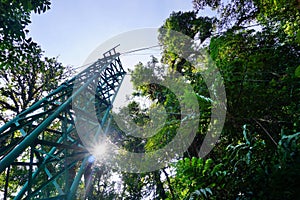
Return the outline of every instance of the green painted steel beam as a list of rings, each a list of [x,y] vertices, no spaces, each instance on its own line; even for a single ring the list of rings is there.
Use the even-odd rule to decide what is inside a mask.
[[[33,173],[32,178],[33,179],[35,179],[37,175],[38,175],[40,171],[44,169],[48,160],[48,158],[49,160],[54,152],[55,152],[56,148],[57,147],[52,147],[50,151],[46,156],[43,162],[35,172]],[[26,192],[28,185],[28,181],[27,181],[14,199],[17,200],[17,199],[21,199],[25,192]],[[63,137],[61,137],[58,141],[58,143],[62,142],[63,141]],[[70,130],[73,127],[69,127]]]
[[[87,160],[90,155],[82,144],[75,128],[76,121],[80,119],[79,123],[90,123],[92,118],[89,115],[87,107],[97,104],[97,108],[96,112],[98,119],[91,124],[93,126],[100,126],[108,128],[112,104],[123,81],[125,72],[123,68],[118,54],[114,48],[107,53],[110,55],[98,60],[80,73],[62,84],[44,98],[37,102],[0,128],[0,139],[5,145],[1,147],[0,160],[0,173],[8,170],[11,165],[18,166],[28,169],[28,179],[18,192],[12,191],[17,194],[14,199],[64,199],[71,199],[75,196],[87,164]],[[75,107],[72,107],[72,102],[74,98],[81,94],[82,91],[93,93],[96,92],[94,96],[86,100],[85,105],[80,105],[82,114],[80,118],[76,119],[74,115]],[[20,158],[21,154],[30,149],[30,157],[26,160]],[[9,180],[8,176],[13,177],[13,171],[7,174],[6,180]],[[91,86],[96,86],[96,91],[90,90]],[[76,170],[72,169],[79,164],[80,169]],[[74,84],[78,80],[80,84]],[[5,190],[7,195],[7,187]]]
[[[70,190],[67,196],[67,200],[71,200],[75,199],[76,192],[82,176],[84,172],[87,165],[88,160],[89,156],[86,156],[82,162],[81,166],[75,177],[75,178],[70,188]]]
[[[53,157],[53,155],[57,148],[56,147],[52,147],[50,151],[46,154],[45,154],[46,156],[43,161],[41,165],[36,170],[33,174],[32,177],[32,179],[35,179],[40,172],[40,171],[44,170],[49,159]],[[16,199],[21,199],[21,198],[24,194],[26,191],[28,186],[28,182],[26,182],[15,198]],[[73,125],[70,125],[67,129],[66,133],[64,134],[66,135],[71,132],[74,128]],[[62,136],[58,139],[57,143],[61,143],[65,139],[64,136]]]
[[[29,145],[33,143],[34,140],[38,135],[41,132],[64,110],[71,102],[73,98],[88,86],[97,76],[97,74],[95,74],[92,79],[91,79],[85,83],[83,87],[82,87],[77,91],[65,102],[51,115],[44,121],[32,132],[27,136],[25,137],[23,141],[4,157],[0,162],[0,173],[4,171],[6,167],[8,167],[12,161],[14,161]]]
[[[55,179],[65,172],[67,170],[74,166],[77,162],[78,161],[75,161],[72,163],[67,167],[60,171],[55,175],[53,176],[42,185],[34,191],[31,193],[31,197],[37,194],[44,188],[55,181]]]
[[[83,161],[83,163],[82,163],[79,171],[72,185],[69,193],[67,197],[67,200],[73,200],[75,197],[76,192],[81,178],[83,174],[87,164],[89,156],[87,156]],[[105,113],[103,118],[102,119],[100,126],[102,126],[103,127],[105,122],[108,121],[109,124],[110,122],[111,121],[107,120],[109,117],[109,112],[111,111],[112,105],[114,101],[122,83],[124,79],[124,77],[123,75],[121,81],[120,79],[120,84],[116,91],[115,90],[115,94],[113,97],[111,101],[111,104],[107,109]],[[108,125],[106,131],[104,132],[107,132],[108,128],[109,125]],[[95,135],[95,139],[97,136],[98,135]]]

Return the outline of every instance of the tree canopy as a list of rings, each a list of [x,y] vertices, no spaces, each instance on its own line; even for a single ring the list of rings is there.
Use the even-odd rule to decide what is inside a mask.
[[[65,67],[54,58],[45,57],[41,48],[33,39],[28,37],[28,31],[27,27],[30,23],[30,16],[32,12],[39,13],[46,12],[50,7],[50,0],[43,0],[39,1],[31,0],[17,0],[11,1],[1,0],[0,3],[0,89],[0,126],[7,122],[47,94],[58,86],[58,84],[70,75],[71,71],[69,67]],[[18,166],[8,167],[6,172],[0,175],[0,195],[1,197],[10,199],[14,197],[16,191],[20,190],[20,185],[25,181],[24,177],[28,174],[28,169]],[[2,136],[0,142],[1,146],[1,150],[12,141],[16,140],[20,135],[14,134],[8,137]],[[24,151],[24,160],[29,160],[29,153]],[[6,180],[7,174],[14,174],[9,179],[9,185]]]
[[[173,12],[161,27],[159,39],[163,49],[162,63],[169,65],[169,72],[174,70],[182,74],[191,84],[195,92],[209,99],[207,87],[200,72],[185,58],[189,56],[201,62],[210,58],[220,71],[224,80],[227,100],[227,111],[225,125],[222,131],[221,137],[213,150],[205,157],[199,157],[198,151],[203,143],[203,136],[206,132],[205,126],[211,121],[205,119],[211,114],[209,101],[205,104],[199,103],[201,111],[199,130],[191,146],[183,156],[176,162],[166,168],[175,172],[164,175],[164,193],[157,191],[155,195],[155,199],[294,199],[299,196],[297,179],[299,178],[299,118],[299,67],[300,63],[299,34],[299,7],[297,1],[250,1],[230,1],[226,3],[219,1],[193,1],[195,11],[185,12]],[[170,94],[163,88],[151,85],[136,88],[143,95],[149,95],[153,100],[157,98],[164,105],[172,104],[172,112],[178,112],[181,108],[176,106],[176,98]],[[160,148],[160,144],[170,140],[163,140],[176,131],[180,118],[174,118],[173,124],[157,133],[156,137],[147,141],[144,149],[148,150]],[[139,64],[133,72],[133,82],[139,81],[144,69],[148,73],[155,68]],[[203,8],[210,8],[218,13],[217,18],[202,15]],[[185,43],[171,31],[178,31],[188,36],[192,39]],[[206,51],[200,59],[198,55]],[[156,187],[161,188],[158,181]],[[163,168],[162,174],[167,171]],[[153,76],[158,73],[152,72]]]
[[[39,45],[27,36],[28,31],[27,26],[30,22],[30,14],[34,12],[39,14],[47,11],[50,7],[50,1],[48,0],[39,1],[25,0],[16,1],[1,1],[0,6],[1,13],[0,20],[0,70],[1,68],[0,75],[0,121],[5,122],[28,107],[36,101],[40,99],[57,86],[59,82],[70,75],[70,70],[65,67],[54,58],[45,57],[42,50]]]

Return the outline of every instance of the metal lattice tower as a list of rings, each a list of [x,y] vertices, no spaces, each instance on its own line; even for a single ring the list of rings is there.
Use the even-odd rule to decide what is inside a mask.
[[[84,108],[85,105],[80,105],[72,104],[73,100],[80,95],[85,96],[84,92],[89,92],[89,89],[96,88],[94,99],[87,99],[85,104],[94,103],[98,120],[99,128],[104,128],[109,125],[109,118],[112,105],[125,74],[119,57],[120,53],[116,53],[115,47],[104,54],[104,58],[100,59],[91,65],[86,69],[71,79],[63,83],[44,98],[37,102],[0,128],[0,174],[4,173],[5,177],[4,200],[7,198],[8,186],[9,182],[14,176],[13,172],[21,169],[26,172],[20,181],[21,190],[11,192],[16,194],[15,199],[76,199],[76,194],[78,187],[82,180],[88,164],[88,159],[91,155],[83,144],[74,125],[84,121],[89,121],[89,111]],[[74,115],[75,111],[80,113],[80,119]]]

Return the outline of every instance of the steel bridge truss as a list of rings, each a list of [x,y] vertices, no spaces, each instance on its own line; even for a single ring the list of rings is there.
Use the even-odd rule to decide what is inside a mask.
[[[94,104],[95,111],[97,115],[98,126],[103,129],[108,126],[110,113],[112,105],[125,74],[119,56],[121,55],[113,48],[105,53],[103,58],[98,60],[83,71],[71,79],[66,81],[44,98],[37,102],[0,128],[0,172],[5,174],[4,200],[8,199],[8,192],[15,194],[15,199],[76,199],[76,193],[79,185],[83,179],[82,178],[88,164],[88,159],[91,155],[83,143],[77,132],[76,126],[80,126],[81,122],[90,122],[95,123],[95,120],[89,117],[90,111],[86,108],[88,104]],[[16,179],[19,179],[19,188],[15,191],[9,191],[9,182]],[[83,96],[91,96],[95,97],[74,104],[74,99]],[[75,112],[80,113],[80,115],[75,115]]]

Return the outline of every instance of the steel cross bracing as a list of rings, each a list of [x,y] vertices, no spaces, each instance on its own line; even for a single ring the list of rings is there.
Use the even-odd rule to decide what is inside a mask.
[[[107,126],[113,101],[121,84],[124,77],[125,73],[119,58],[119,55],[114,48],[103,54],[104,58],[100,59],[83,71],[71,79],[63,83],[46,97],[37,102],[0,128],[0,173],[5,175],[5,188],[1,188],[4,199],[9,199],[8,194],[14,194],[16,199],[76,199],[76,192],[86,168],[88,159],[91,155],[87,150],[80,138],[78,134],[75,126],[80,126],[81,122],[90,123],[95,123],[95,119],[89,116],[90,112],[87,107],[92,103],[97,117],[97,123],[100,128]],[[9,191],[9,182],[14,179],[19,179],[19,186],[16,191]],[[85,97],[95,97],[81,101],[73,102],[77,98],[87,98]]]

